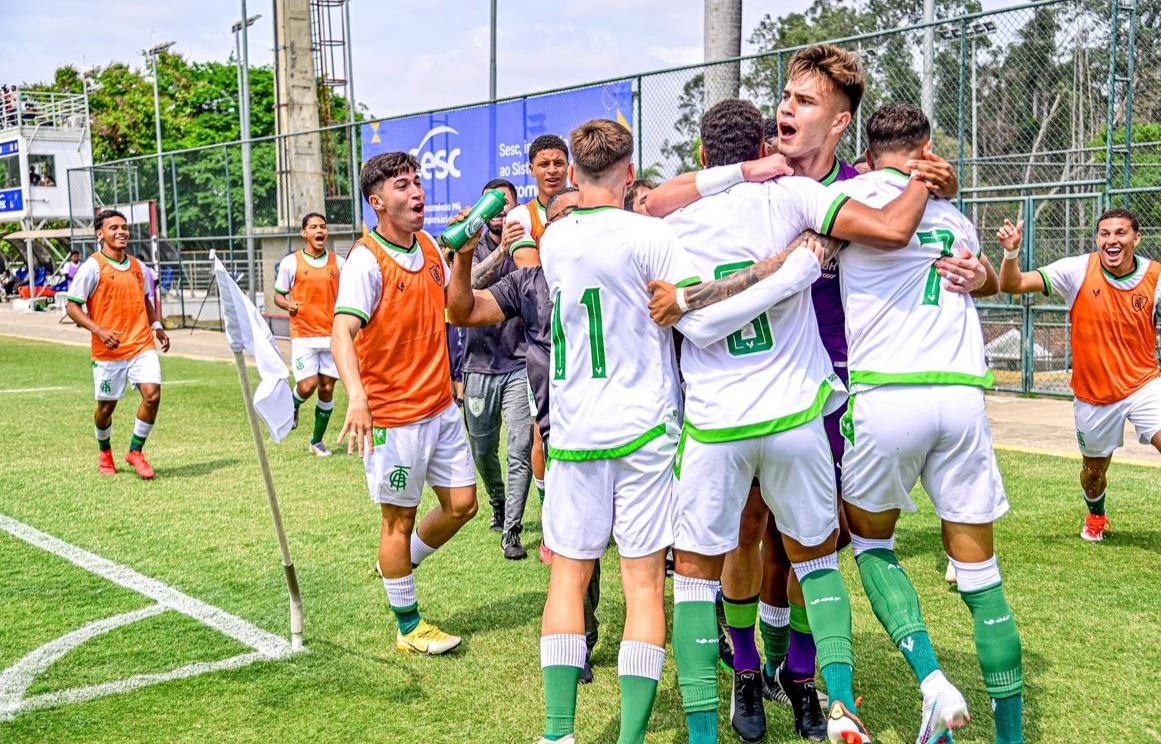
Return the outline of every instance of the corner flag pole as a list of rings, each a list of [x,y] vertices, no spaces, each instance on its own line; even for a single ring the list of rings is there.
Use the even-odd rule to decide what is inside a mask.
[[[303,612],[301,596],[294,565],[283,525],[280,507],[275,490],[263,438],[254,405],[245,359],[242,350],[234,350],[234,355],[242,390],[251,431],[261,467],[273,523],[276,533],[289,592],[291,636],[292,648],[297,651],[303,647]]]

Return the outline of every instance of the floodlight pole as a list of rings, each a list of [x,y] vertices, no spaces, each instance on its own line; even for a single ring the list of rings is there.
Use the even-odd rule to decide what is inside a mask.
[[[241,68],[241,88],[239,92],[241,121],[240,126],[242,167],[244,198],[244,219],[246,238],[247,272],[248,276],[247,293],[250,301],[256,305],[256,263],[255,258],[252,175],[250,132],[250,99],[248,61],[248,28],[252,21],[247,14],[246,0],[241,0],[241,54],[239,61]]]
[[[490,100],[495,101],[497,97],[497,0],[491,0],[490,7],[490,76],[489,80],[490,84],[489,93]]]
[[[934,124],[933,60],[934,56],[934,26],[930,25],[934,19],[934,0],[924,0],[923,19],[926,24],[924,31],[924,38],[922,68],[922,109],[927,118]]]
[[[153,75],[153,93],[155,120],[155,130],[157,161],[156,165],[157,169],[159,203],[160,233],[163,238],[167,236],[166,196],[165,191],[162,147],[158,73],[158,55],[173,46],[175,42],[166,42],[152,47],[145,51],[152,61]]]

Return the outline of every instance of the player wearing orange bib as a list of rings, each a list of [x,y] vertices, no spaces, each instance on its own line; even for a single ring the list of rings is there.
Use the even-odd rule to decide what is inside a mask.
[[[292,362],[296,383],[293,393],[296,427],[300,406],[318,389],[313,432],[309,452],[324,458],[332,454],[322,441],[332,413],[334,384],[338,375],[330,349],[330,337],[343,259],[326,249],[327,225],[325,217],[317,213],[308,213],[302,220],[302,236],[306,242],[304,249],[284,257],[279,264],[276,277],[274,303],[290,313]]]
[[[365,164],[360,175],[361,192],[379,220],[369,236],[354,244],[341,271],[331,347],[349,402],[340,442],[349,438],[348,453],[356,447],[363,458],[371,499],[381,506],[381,526],[377,566],[399,627],[395,646],[399,651],[442,655],[462,642],[420,618],[412,569],[456,534],[477,512],[475,471],[459,411],[453,403],[445,331],[445,289],[450,273],[432,238],[424,231],[424,196],[418,160],[404,151],[376,155]],[[429,484],[439,500],[413,531],[424,483]]]
[[[1018,259],[1024,224],[1007,221],[997,235],[1005,253],[1000,273],[1001,290],[1013,294],[1058,292],[1069,306],[1071,326],[1072,380],[1077,438],[1083,461],[1080,479],[1088,511],[1080,537],[1090,541],[1101,541],[1109,524],[1105,510],[1106,473],[1114,451],[1122,445],[1126,419],[1134,425],[1139,441],[1161,450],[1161,381],[1157,358],[1156,320],[1161,301],[1161,263],[1134,255],[1142,237],[1138,218],[1127,209],[1109,209],[1098,219],[1096,236],[1097,252],[1065,258],[1031,272],[1021,272]]]
[[[517,267],[521,268],[539,265],[538,242],[547,224],[546,207],[549,199],[567,185],[567,171],[569,164],[569,155],[567,146],[563,139],[556,135],[546,134],[537,137],[530,145],[528,157],[529,170],[537,183],[537,196],[528,202],[514,207],[505,218],[506,234],[508,226],[514,223],[521,227],[520,236],[510,244],[509,250]]]
[[[113,210],[101,210],[94,221],[99,247],[79,268],[69,288],[67,314],[78,325],[92,333],[92,365],[97,406],[94,416],[95,431],[99,447],[99,472],[108,476],[117,472],[110,445],[112,415],[125,390],[126,382],[136,387],[142,395],[126,460],[142,479],[152,479],[155,473],[141,451],[157,417],[161,390],[161,370],[154,344],[155,337],[164,352],[169,351],[170,341],[156,315],[145,270],[141,262],[126,254],[129,232],[125,216]]]

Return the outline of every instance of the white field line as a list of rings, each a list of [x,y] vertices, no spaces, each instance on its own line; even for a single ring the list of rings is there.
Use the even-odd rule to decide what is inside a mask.
[[[121,586],[148,597],[163,606],[186,615],[236,640],[269,658],[279,658],[292,652],[290,642],[221,609],[185,594],[160,581],[65,542],[0,513],[0,528],[17,538],[67,560],[81,568]]]
[[[140,674],[119,680],[90,686],[37,695],[24,700],[15,713],[83,702],[114,694],[124,693],[147,686],[208,673],[244,667],[257,661],[270,659],[260,652],[251,652],[212,662],[198,662],[161,673]],[[0,720],[3,720],[4,712],[0,708]]]
[[[46,387],[34,387],[26,388],[4,389],[0,389],[0,395],[11,394],[20,394],[55,391],[64,391],[74,389],[66,386],[50,386]]]
[[[0,721],[10,720],[22,712],[91,700],[108,695],[126,692],[150,685],[212,672],[239,668],[260,660],[283,658],[295,652],[288,641],[263,630],[232,614],[189,596],[170,586],[58,539],[10,517],[0,514],[0,528],[17,538],[67,560],[85,570],[152,599],[157,603],[144,608],[91,622],[37,649],[0,674]],[[68,652],[95,637],[115,629],[161,613],[167,610],[180,612],[254,649],[255,651],[212,662],[198,662],[163,672],[137,675],[101,684],[41,694],[25,699],[22,695],[37,677]]]
[[[70,651],[91,639],[125,625],[165,612],[167,608],[156,603],[140,609],[91,622],[44,645],[20,659],[17,663],[0,673],[0,720],[10,718],[27,705],[23,695],[37,677]]]

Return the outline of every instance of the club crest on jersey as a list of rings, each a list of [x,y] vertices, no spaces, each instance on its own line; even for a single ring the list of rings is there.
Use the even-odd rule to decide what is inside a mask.
[[[432,277],[436,284],[442,286],[441,278],[441,274],[438,266],[434,264],[429,266],[429,270]]]
[[[1135,311],[1140,312],[1145,308],[1148,299],[1144,294],[1136,293],[1132,297],[1132,306]]]
[[[404,281],[400,281],[398,285],[397,284],[397,288],[400,293],[404,292],[405,288],[406,288],[406,284]]]

